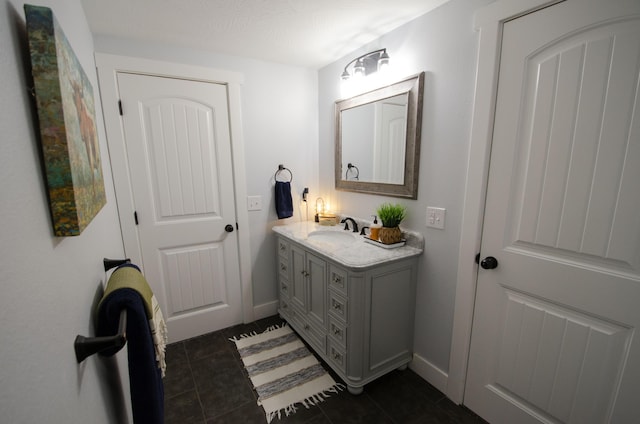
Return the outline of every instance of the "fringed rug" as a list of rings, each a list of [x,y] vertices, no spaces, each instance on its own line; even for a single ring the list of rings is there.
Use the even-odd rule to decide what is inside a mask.
[[[257,404],[263,407],[268,424],[276,415],[279,419],[283,412],[287,415],[296,412],[296,405],[301,404],[308,408],[322,401],[332,393],[336,393],[345,387],[335,382],[292,330],[286,325],[279,328],[275,327],[270,328],[261,334],[255,334],[232,339],[236,346],[258,397]]]

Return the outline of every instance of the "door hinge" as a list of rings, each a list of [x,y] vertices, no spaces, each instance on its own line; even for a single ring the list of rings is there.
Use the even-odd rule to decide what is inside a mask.
[[[138,218],[137,211],[134,211],[134,217],[135,225],[138,225],[139,223]]]
[[[118,107],[120,116],[123,116],[123,111],[122,104],[121,100],[118,100]]]
[[[239,226],[237,222],[236,223],[236,230],[239,230]]]
[[[480,252],[478,252],[475,257],[475,263],[478,264],[480,263]]]

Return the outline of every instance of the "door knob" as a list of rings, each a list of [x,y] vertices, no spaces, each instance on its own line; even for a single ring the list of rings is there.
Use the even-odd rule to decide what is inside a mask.
[[[498,262],[496,258],[491,256],[489,256],[485,258],[480,262],[480,266],[484,269],[493,269],[497,268],[498,264]]]
[[[230,224],[227,224],[225,227],[225,231],[230,233],[234,231],[234,227]]]

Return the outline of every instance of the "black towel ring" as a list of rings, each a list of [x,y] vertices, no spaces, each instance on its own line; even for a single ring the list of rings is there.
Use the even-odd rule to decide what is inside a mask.
[[[352,164],[353,163],[348,163],[348,168],[346,172],[345,173],[345,180],[348,180],[349,172],[353,169],[355,169],[356,173],[355,177],[354,178],[355,180],[359,180],[359,171],[358,167]]]
[[[279,166],[278,164],[278,169],[274,175],[274,179],[278,182],[277,178],[280,172],[281,173],[282,171],[286,171],[290,174],[290,178],[288,182],[291,182],[293,178],[292,172],[287,168],[283,166],[285,165],[280,164]]]

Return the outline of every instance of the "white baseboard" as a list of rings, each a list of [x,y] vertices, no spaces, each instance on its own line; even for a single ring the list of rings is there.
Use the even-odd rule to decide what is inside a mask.
[[[409,368],[436,388],[443,393],[446,393],[448,374],[424,358],[419,355],[414,353],[412,362],[410,363]]]
[[[277,312],[279,302],[276,300],[274,301],[254,306],[254,316],[255,320],[257,320],[275,315],[279,312]]]

